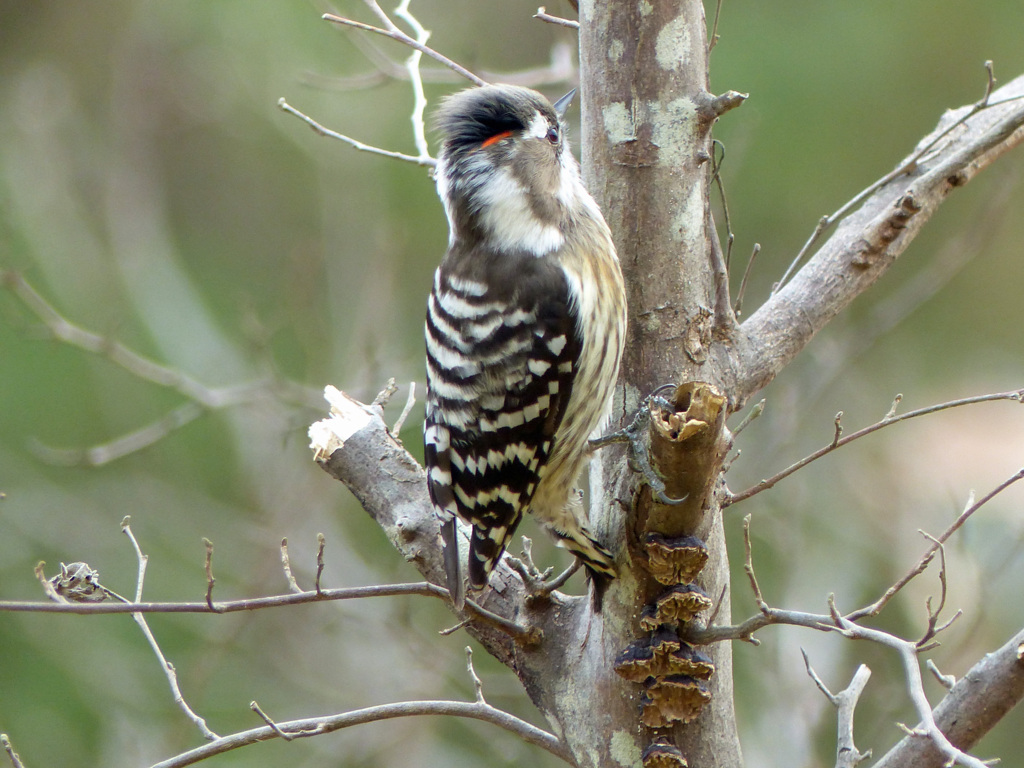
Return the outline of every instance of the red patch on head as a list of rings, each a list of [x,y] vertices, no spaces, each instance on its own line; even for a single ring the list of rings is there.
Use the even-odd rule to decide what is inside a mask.
[[[481,148],[485,148],[494,144],[512,135],[512,131],[508,130],[497,134],[487,139],[481,144]]]

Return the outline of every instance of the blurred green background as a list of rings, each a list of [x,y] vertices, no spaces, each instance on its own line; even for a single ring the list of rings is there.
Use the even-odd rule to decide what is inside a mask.
[[[183,396],[133,377],[100,357],[48,340],[23,302],[0,290],[0,562],[0,599],[40,599],[32,566],[86,560],[121,594],[133,593],[136,559],[119,526],[126,514],[149,557],[147,599],[200,599],[205,591],[202,536],[214,540],[218,598],[284,592],[277,545],[287,535],[300,584],[311,586],[318,531],[327,535],[326,586],[358,585],[417,578],[346,492],[311,463],[304,429],[324,412],[318,394],[328,382],[368,400],[393,376],[403,385],[387,415],[397,417],[411,381],[422,381],[421,322],[430,276],[446,245],[446,224],[425,169],[363,154],[317,135],[275,106],[280,96],[328,126],[382,147],[412,152],[409,84],[378,76],[361,39],[318,19],[326,9],[369,20],[361,3],[106,0],[101,3],[0,0],[0,269],[17,271],[67,318],[214,388],[264,380],[290,384],[289,392],[202,416],[154,445],[101,467],[59,466],[47,450],[99,446],[156,421],[185,402]],[[1018,0],[978,3],[938,0],[827,2],[726,0],[712,61],[712,89],[750,92],[750,100],[715,128],[728,153],[723,171],[735,237],[734,286],[755,241],[763,246],[744,301],[747,314],[762,300],[820,218],[895,165],[947,108],[971,103],[984,93],[986,58],[1005,81],[1024,72],[1024,7]],[[848,432],[881,418],[898,392],[905,411],[941,400],[1022,387],[1024,155],[1019,150],[953,196],[884,280],[841,316],[765,393],[768,411],[742,434],[728,484],[737,492],[829,441],[839,409]],[[945,413],[871,436],[726,513],[729,534],[738,548],[741,516],[754,512],[755,560],[768,601],[785,607],[823,612],[830,591],[847,610],[871,600],[915,561],[926,544],[918,528],[937,534],[958,514],[972,487],[982,494],[1022,465],[1024,414],[1005,402]],[[465,670],[465,635],[437,636],[453,618],[435,601],[401,598],[223,616],[153,616],[150,620],[191,704],[219,734],[260,725],[247,706],[253,698],[278,721],[405,699],[473,696]],[[0,614],[0,723],[28,766],[144,766],[199,744],[198,733],[175,706],[151,650],[130,618]],[[875,671],[857,716],[858,747],[880,754],[900,736],[894,721],[914,722],[894,659],[881,649],[803,630],[774,628],[761,632],[761,647],[737,646],[737,698],[745,753],[750,767],[832,765],[835,715],[802,670],[801,645],[828,684],[841,689],[862,661]],[[978,514],[948,548],[951,608],[966,611],[932,656],[944,672],[959,675],[1023,624],[1022,492],[1013,488]],[[424,718],[375,724],[317,739],[259,745],[216,759],[216,765],[374,766],[553,765],[558,761],[485,724]],[[574,42],[570,32],[531,20],[537,3],[418,0],[412,5],[438,48],[478,72],[504,73],[546,65]],[[924,598],[939,591],[931,570],[888,609],[877,625],[914,636],[924,629]],[[510,672],[476,654],[489,701],[543,725]],[[1020,713],[982,744],[979,753],[1019,765]],[[755,610],[740,569],[733,588],[736,619]],[[401,434],[419,456],[420,408]],[[427,83],[431,100],[462,85],[443,76]],[[374,39],[375,47],[400,63],[407,51]],[[543,87],[552,96],[568,90],[561,81]]]

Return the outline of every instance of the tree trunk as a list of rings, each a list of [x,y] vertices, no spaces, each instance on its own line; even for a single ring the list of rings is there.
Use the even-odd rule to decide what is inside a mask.
[[[582,3],[580,45],[583,80],[583,162],[586,185],[598,200],[614,235],[628,288],[630,325],[615,414],[628,418],[642,400],[661,385],[703,381],[717,387],[720,377],[709,363],[708,349],[714,338],[728,337],[734,327],[710,215],[712,97],[708,92],[706,25],[702,3],[692,0],[653,3]],[[657,505],[645,491],[634,504],[635,478],[626,470],[621,451],[605,450],[599,454],[601,469],[591,486],[595,495],[603,490],[606,508],[625,510],[625,524],[597,528],[625,536],[633,574],[613,587],[602,620],[606,636],[615,627],[617,652],[642,634],[633,617],[665,587],[646,576],[643,537],[654,532],[673,537],[695,535],[707,543],[710,557],[697,582],[718,604],[716,621],[729,622],[729,567],[714,486],[727,440],[722,434],[724,414],[720,405],[710,432],[700,443],[662,441],[668,453],[685,452],[682,466],[669,473],[670,456],[661,456],[662,470],[669,479],[668,496],[686,499],[681,506]],[[733,709],[731,645],[724,642],[706,649],[717,668],[709,683],[711,700],[695,723],[679,727],[672,737],[692,765],[730,767],[742,765]],[[637,723],[640,683],[626,683],[608,718],[644,748],[653,735]],[[675,403],[679,412],[688,403]]]

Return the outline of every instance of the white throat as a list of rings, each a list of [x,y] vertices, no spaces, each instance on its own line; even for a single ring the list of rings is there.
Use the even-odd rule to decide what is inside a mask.
[[[463,187],[462,194],[466,195],[492,247],[504,251],[524,251],[538,258],[545,256],[562,247],[565,238],[558,226],[537,216],[530,204],[528,189],[506,168],[493,166],[485,157],[469,159],[460,183]],[[453,199],[456,193],[443,157],[436,170],[436,183],[449,223],[449,246],[458,239]],[[571,178],[564,180],[558,194],[563,199],[563,190],[573,182]]]

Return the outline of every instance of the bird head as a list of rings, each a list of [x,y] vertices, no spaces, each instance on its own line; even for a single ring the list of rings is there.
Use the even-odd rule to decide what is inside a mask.
[[[562,246],[565,227],[586,197],[576,162],[568,146],[562,117],[575,91],[553,104],[537,91],[515,86],[494,85],[464,90],[445,99],[435,119],[442,141],[435,177],[449,221],[451,242],[470,240],[501,250],[519,250],[542,256]]]

